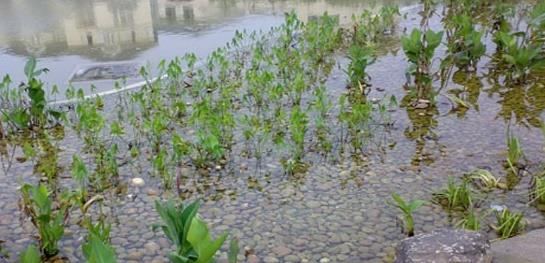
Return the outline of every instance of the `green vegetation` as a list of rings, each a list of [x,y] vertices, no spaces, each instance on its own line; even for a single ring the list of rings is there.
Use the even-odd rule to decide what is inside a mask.
[[[391,194],[393,202],[392,204],[400,210],[402,211],[404,217],[406,232],[409,237],[414,235],[414,224],[413,213],[419,208],[425,204],[425,201],[421,200],[413,200],[408,202],[396,193]]]
[[[442,43],[443,32],[435,32],[431,30],[423,31],[417,29],[413,29],[410,35],[403,37],[401,41],[403,49],[408,60],[411,64],[407,71],[407,76],[411,76],[415,79],[411,82],[415,85],[408,84],[413,92],[416,99],[426,99],[430,100],[434,98],[437,92],[433,89],[432,64],[436,48]]]
[[[40,263],[42,262],[39,250],[33,245],[31,245],[27,247],[27,249],[22,252],[20,256],[20,262],[23,263]]]
[[[521,232],[525,228],[525,224],[523,220],[523,213],[516,213],[512,212],[505,207],[502,211],[496,211],[497,224],[494,228],[499,236],[500,238],[504,239],[512,237],[516,235]]]
[[[7,74],[0,84],[0,159],[4,176],[18,175],[8,182],[21,182],[21,208],[36,230],[38,241],[20,253],[20,262],[50,261],[62,254],[61,239],[74,239],[64,230],[77,224],[81,258],[93,263],[111,263],[125,260],[110,243],[110,233],[123,232],[114,228],[125,222],[113,217],[117,205],[156,200],[155,209],[162,221],[153,228],[160,229],[176,249],[166,256],[173,263],[208,263],[225,254],[227,234],[223,233],[214,240],[206,222],[198,213],[201,204],[197,201],[185,205],[160,199],[184,200],[207,199],[205,215],[238,211],[207,202],[229,200],[236,204],[249,196],[272,203],[273,208],[325,196],[334,188],[338,198],[358,198],[364,193],[373,199],[382,196],[384,184],[398,188],[386,191],[414,191],[416,179],[409,177],[418,175],[418,188],[432,187],[452,170],[486,167],[449,180],[445,188],[436,191],[422,214],[444,207],[452,225],[475,231],[488,231],[489,215],[480,204],[492,205],[500,200],[508,205],[521,201],[512,197],[522,192],[539,210],[545,203],[545,175],[537,164],[543,160],[528,141],[534,139],[538,126],[545,136],[545,125],[540,117],[545,110],[544,61],[545,2],[541,1],[532,8],[525,5],[486,1],[439,1],[425,0],[420,11],[420,23],[410,22],[397,7],[388,6],[354,15],[350,26],[341,25],[338,17],[327,14],[304,22],[293,12],[287,13],[283,24],[261,34],[238,31],[232,41],[202,60],[192,54],[159,63],[158,68],[142,67],[139,74],[145,81],[142,87],[110,97],[86,97],[83,90],[70,87],[66,95],[71,103],[56,106],[48,102],[46,91],[51,89],[39,78],[49,70],[39,68],[36,59],[29,59],[24,70],[26,79],[15,88]],[[490,149],[479,149],[487,144],[468,134],[502,118],[508,128],[505,145]],[[492,229],[501,238],[513,237],[524,229],[523,214],[504,209],[495,214],[497,223]],[[414,213],[425,204],[424,200],[407,200],[393,192],[386,203],[399,209],[407,236],[414,236]],[[229,263],[237,263],[241,244],[248,261],[254,244],[243,244],[250,238],[243,233],[244,240],[231,239],[227,255]],[[533,175],[529,188],[510,192],[528,173]],[[408,61],[405,82],[396,67],[388,68],[393,63]],[[525,150],[512,130],[519,130],[520,126],[531,128],[524,134]],[[295,206],[286,210],[286,215],[307,215]],[[343,208],[337,201],[323,199],[318,206],[333,205]],[[256,238],[265,241],[283,223],[277,220],[274,231]],[[257,204],[245,201],[242,205],[250,211]],[[390,178],[397,173],[407,174],[407,178]],[[224,231],[233,224],[227,223],[216,230]],[[496,129],[491,129],[490,137],[496,139]],[[218,221],[212,220],[210,225],[216,229]],[[319,215],[320,220],[329,220],[329,216]],[[459,124],[467,129],[455,130]],[[406,150],[414,146],[414,154]]]
[[[59,250],[58,246],[58,242],[64,234],[64,222],[65,214],[67,211],[65,207],[53,208],[53,202],[50,198],[50,194],[45,185],[34,186],[26,184],[21,189],[23,199],[24,211],[31,219],[33,225],[35,226],[39,233],[40,249],[46,258],[52,257],[57,254]]]
[[[434,199],[439,203],[449,209],[460,209],[464,211],[474,206],[474,194],[467,181],[463,180],[458,184],[450,177],[446,188],[434,193]]]
[[[196,214],[199,207],[199,201],[196,201],[186,206],[181,205],[177,207],[171,201],[162,203],[158,201],[156,203],[156,209],[164,223],[153,226],[156,228],[161,228],[166,236],[177,248],[176,252],[172,252],[168,256],[171,262],[176,263],[188,262],[207,263],[212,261],[216,253],[222,245],[227,237],[226,233],[221,235],[215,240],[211,239],[207,224]],[[232,243],[231,250],[238,250],[238,246]]]

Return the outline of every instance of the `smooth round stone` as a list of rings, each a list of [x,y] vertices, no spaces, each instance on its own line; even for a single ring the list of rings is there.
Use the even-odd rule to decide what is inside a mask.
[[[136,177],[138,178],[132,178],[130,182],[132,186],[139,187],[141,187],[145,185],[145,183],[144,179],[140,178]]]

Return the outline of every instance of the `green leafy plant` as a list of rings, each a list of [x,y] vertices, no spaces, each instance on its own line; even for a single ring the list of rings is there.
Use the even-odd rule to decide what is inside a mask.
[[[83,254],[88,263],[113,263],[117,262],[114,249],[107,244],[105,242],[102,238],[93,233],[90,232],[85,243],[82,244],[82,248]]]
[[[436,49],[441,43],[443,35],[443,32],[435,32],[431,30],[424,32],[418,29],[414,29],[409,36],[402,37],[401,41],[404,52],[411,64],[407,71],[407,76],[414,76],[414,86],[416,93],[416,99],[433,99],[435,91],[432,88],[432,80],[433,82],[431,71],[432,60]]]
[[[368,66],[375,62],[375,58],[373,52],[370,48],[364,47],[354,44],[349,48],[348,53],[348,57],[350,61],[347,71],[346,71],[349,77],[350,87],[353,89],[358,89],[361,93],[365,93],[365,89],[369,84],[369,77],[366,70]]]
[[[24,184],[21,189],[24,208],[25,213],[30,217],[33,224],[37,229],[40,237],[40,249],[46,257],[50,257],[56,255],[59,250],[57,244],[64,234],[64,220],[66,209],[64,206],[54,210],[53,202],[50,198],[50,195],[45,185],[33,186],[28,184]]]
[[[515,213],[506,208],[505,208],[500,211],[495,211],[496,215],[497,225],[493,227],[501,239],[506,239],[515,236],[524,230],[525,224],[523,220],[523,213]]]
[[[448,46],[449,56],[444,60],[445,62],[452,61],[461,68],[472,68],[473,70],[477,70],[477,64],[480,59],[486,52],[486,47],[482,41],[482,37],[483,33],[476,30],[474,26],[474,23],[469,15],[461,14],[453,17],[451,21],[446,25],[454,28],[448,37]]]
[[[172,263],[186,263],[190,262],[203,263],[208,263],[212,261],[216,253],[220,248],[227,237],[227,233],[223,234],[215,240],[211,239],[210,234],[205,222],[196,214],[199,207],[199,201],[194,202],[185,207],[181,205],[177,207],[171,200],[163,203],[156,201],[156,210],[159,214],[163,222],[162,224],[155,225],[154,228],[161,228],[167,237],[177,247],[176,252],[171,252],[168,257]]]
[[[393,200],[392,204],[399,209],[403,213],[405,224],[406,232],[408,236],[414,236],[414,222],[413,213],[419,208],[425,204],[425,201],[421,200],[416,200],[408,201],[404,200],[401,196],[396,193],[391,194]]]
[[[495,36],[502,52],[499,57],[500,61],[507,69],[506,71],[508,79],[515,82],[520,83],[526,82],[529,76],[532,71],[545,68],[545,60],[543,55],[539,46],[528,42],[526,39],[521,39],[520,34],[498,31]]]

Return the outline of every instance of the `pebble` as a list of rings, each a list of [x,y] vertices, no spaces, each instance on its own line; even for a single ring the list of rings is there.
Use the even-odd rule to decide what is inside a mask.
[[[140,178],[136,177],[138,178],[132,178],[130,182],[132,186],[139,187],[141,187],[145,185],[145,183],[144,179]]]

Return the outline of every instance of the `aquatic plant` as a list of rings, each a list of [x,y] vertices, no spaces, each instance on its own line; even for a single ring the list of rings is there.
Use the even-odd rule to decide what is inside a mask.
[[[391,202],[394,206],[398,208],[403,214],[405,223],[406,232],[409,237],[414,235],[414,224],[413,213],[419,208],[425,204],[425,201],[421,200],[416,200],[408,201],[404,200],[401,196],[396,193],[392,193],[391,195],[393,202]]]
[[[37,69],[37,60],[32,57],[27,60],[24,68],[24,72],[26,77],[26,81],[20,84],[18,88],[14,89],[10,87],[11,79],[7,74],[0,84],[0,138],[4,136],[6,132],[2,124],[6,123],[10,131],[26,130],[33,129],[43,129],[48,127],[48,126],[62,117],[62,113],[47,106],[47,101],[43,83],[38,77],[42,74],[50,71],[45,68]]]
[[[439,203],[443,205],[449,209],[459,209],[466,210],[474,206],[473,197],[473,192],[468,183],[467,180],[463,180],[457,185],[453,178],[449,178],[448,183],[446,188],[439,191],[433,194],[434,199]]]
[[[542,175],[535,176],[532,178],[532,182],[533,188],[530,193],[531,199],[530,203],[535,202],[537,202],[541,204],[545,204],[545,170]]]
[[[231,263],[237,263],[238,261],[238,254],[240,249],[239,246],[239,242],[237,238],[232,238],[229,244],[228,258],[228,262]]]
[[[305,135],[308,129],[308,117],[306,112],[299,107],[293,107],[290,118],[290,127],[289,125],[290,136],[293,143],[291,150],[292,154],[291,159],[298,163],[302,162],[303,157],[305,152]]]
[[[42,262],[40,254],[40,252],[37,247],[33,245],[29,245],[25,250],[21,252],[19,262],[22,263],[40,263]]]
[[[523,156],[523,151],[521,147],[519,139],[514,135],[510,133],[508,133],[507,138],[507,145],[508,151],[507,158],[506,160],[510,168],[515,175],[518,174],[518,169],[517,169],[521,163],[521,159]]]
[[[161,228],[167,237],[176,247],[176,251],[169,254],[168,257],[171,262],[176,263],[190,262],[203,263],[211,262],[215,255],[222,245],[227,237],[227,233],[222,234],[216,240],[212,240],[206,223],[196,214],[199,207],[199,201],[194,202],[185,207],[183,205],[175,206],[172,201],[162,202],[156,200],[156,209],[162,220],[162,224],[154,225],[154,229]]]
[[[453,16],[445,25],[449,28],[453,28],[449,31],[447,31],[447,36],[448,42],[447,46],[449,54],[443,61],[442,66],[446,66],[451,61],[460,68],[465,69],[471,69],[476,72],[477,68],[477,64],[480,59],[486,53],[486,47],[482,41],[483,32],[475,30],[474,23],[469,15],[462,15]]]
[[[67,209],[66,207],[59,207],[58,209],[54,209],[52,200],[46,186],[41,184],[37,186],[26,184],[21,187],[22,197],[22,202],[25,214],[31,218],[31,221],[38,231],[40,240],[40,250],[43,252],[44,256],[48,258],[57,254],[59,250],[57,244],[64,234],[64,220]]]
[[[491,190],[495,188],[505,188],[505,185],[489,171],[484,169],[477,169],[473,171],[466,175],[466,178],[472,181],[474,185],[480,188],[481,189],[487,190]]]
[[[366,93],[366,87],[370,85],[369,81],[369,77],[366,70],[368,66],[374,63],[375,59],[372,49],[355,44],[350,46],[348,53],[348,57],[350,61],[346,72],[349,78],[349,87],[363,94]]]
[[[105,242],[95,235],[91,233],[88,234],[86,242],[82,244],[82,248],[83,254],[87,262],[92,263],[113,263],[117,262],[114,249],[108,245],[104,243]]]
[[[110,234],[111,226],[106,224],[101,218],[95,225],[89,219],[86,223],[88,234],[85,241],[82,245],[82,251],[84,256],[89,263],[113,263],[117,262],[115,254],[115,250],[109,245]]]
[[[519,34],[500,31],[498,31],[495,36],[499,47],[501,51],[499,58],[499,62],[509,70],[504,71],[508,80],[518,83],[525,83],[532,71],[545,68],[545,60],[539,46],[528,42],[528,40],[523,37],[521,38]]]
[[[331,110],[333,106],[332,102],[328,98],[326,92],[326,88],[322,86],[317,88],[314,92],[315,98],[312,107],[316,113],[315,122],[316,137],[318,142],[319,149],[323,151],[324,153],[328,153],[332,150],[333,144],[329,137],[331,131],[327,124],[329,111]]]
[[[481,218],[477,215],[475,210],[474,209],[470,209],[467,213],[464,214],[464,218],[462,219],[456,224],[457,226],[467,230],[478,231],[481,229]]]
[[[501,239],[506,239],[515,236],[520,233],[524,229],[525,225],[523,218],[523,214],[521,213],[511,212],[509,209],[505,208],[500,211],[495,211],[496,216],[497,224],[493,227]]]
[[[436,48],[440,45],[443,35],[443,31],[435,32],[431,30],[423,31],[414,28],[410,35],[402,37],[401,41],[404,52],[411,64],[407,71],[407,77],[409,82],[410,76],[414,76],[414,86],[412,86],[415,92],[415,97],[417,100],[424,99],[430,100],[434,98],[436,91],[433,90],[432,85],[433,80],[431,70],[432,60],[434,56]]]

